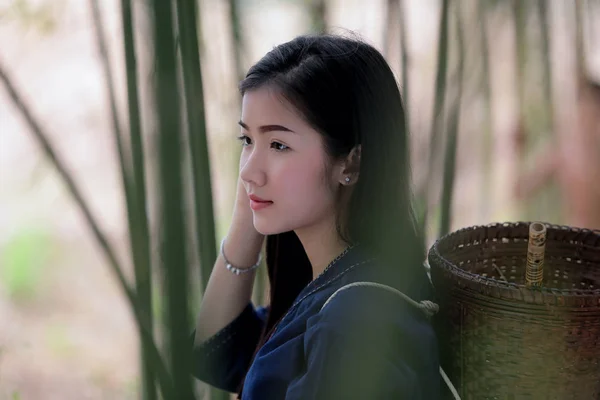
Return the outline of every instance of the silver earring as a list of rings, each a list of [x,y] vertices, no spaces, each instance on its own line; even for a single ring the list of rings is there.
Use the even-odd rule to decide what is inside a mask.
[[[351,181],[350,177],[346,177],[345,180],[346,184],[350,183],[350,179]]]

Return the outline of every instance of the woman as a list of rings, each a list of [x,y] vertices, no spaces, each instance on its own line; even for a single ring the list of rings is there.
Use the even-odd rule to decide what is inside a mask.
[[[232,224],[223,242],[200,308],[194,347],[194,375],[205,382],[232,392],[239,391],[241,399],[437,399],[439,387],[436,335],[425,315],[394,294],[371,286],[361,286],[340,292],[323,308],[333,293],[348,283],[364,281],[389,285],[417,301],[431,298],[430,284],[422,265],[425,250],[414,224],[410,190],[409,147],[401,98],[394,76],[382,55],[367,43],[336,36],[301,36],[272,50],[251,68],[239,87],[242,95],[241,137],[242,149],[237,197]],[[257,260],[265,238],[270,291],[270,306],[254,308],[250,301]]]

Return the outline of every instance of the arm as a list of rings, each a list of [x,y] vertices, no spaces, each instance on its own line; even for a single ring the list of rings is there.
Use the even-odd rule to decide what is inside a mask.
[[[305,337],[307,371],[292,382],[286,395],[286,400],[313,399],[319,400],[339,398],[350,399],[421,399],[434,400],[439,398],[439,384],[437,350],[434,333],[428,321],[409,305],[404,304],[386,293],[376,293],[370,288],[354,288],[354,292],[360,291],[369,296],[369,301],[363,301],[351,291],[341,294],[310,322]]]
[[[256,346],[264,323],[264,310],[255,310],[250,303],[255,276],[255,271],[236,275],[226,269],[224,257],[220,254],[215,263],[202,300],[193,339],[193,373],[197,378],[217,387],[231,391],[236,391]],[[265,237],[258,233],[253,226],[252,215],[245,190],[241,180],[239,179],[233,221],[226,239],[224,251],[229,261],[237,267],[247,267],[256,263]]]
[[[255,270],[237,276],[226,269],[224,258],[219,254],[211,273],[200,307],[196,328],[195,345],[200,344],[217,333],[239,316],[250,301],[255,277]],[[253,226],[252,215],[244,187],[241,180],[239,180],[237,192],[237,199],[232,223],[225,243],[224,251],[229,261],[237,267],[244,267],[254,265],[257,260],[265,237],[258,233]]]

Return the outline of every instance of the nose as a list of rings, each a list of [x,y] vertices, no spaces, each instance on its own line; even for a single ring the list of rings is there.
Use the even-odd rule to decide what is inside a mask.
[[[240,158],[240,177],[246,185],[247,191],[249,186],[263,187],[266,182],[266,175],[264,165],[264,161],[265,157],[253,147],[253,149],[243,153]]]

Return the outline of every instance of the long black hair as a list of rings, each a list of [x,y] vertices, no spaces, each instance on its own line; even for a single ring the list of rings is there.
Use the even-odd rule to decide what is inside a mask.
[[[425,274],[421,264],[424,257],[424,244],[417,230],[412,207],[410,172],[409,141],[401,95],[393,73],[383,56],[372,46],[360,40],[334,35],[304,35],[275,47],[253,66],[239,86],[242,96],[249,91],[267,86],[275,88],[323,138],[325,150],[332,161],[346,158],[354,148],[361,145],[358,183],[354,184],[352,196],[337,219],[337,230],[341,238],[349,244],[359,243],[378,259],[378,264],[384,266],[406,286]],[[291,306],[298,294],[312,279],[312,267],[300,241],[292,231],[268,236],[266,246],[266,259],[270,284],[270,307],[265,330],[257,349],[265,342],[273,328]]]

